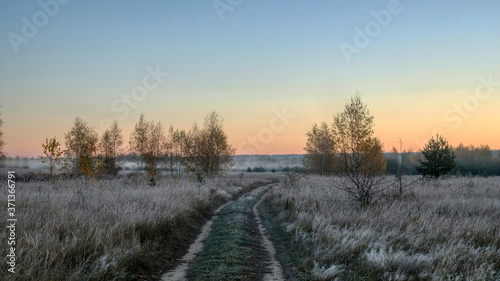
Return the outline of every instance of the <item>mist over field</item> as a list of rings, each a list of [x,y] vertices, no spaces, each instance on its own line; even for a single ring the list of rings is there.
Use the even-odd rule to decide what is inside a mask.
[[[280,170],[286,167],[303,167],[303,154],[285,154],[283,155],[236,155],[234,158],[234,164],[231,169],[234,171],[244,171],[249,168],[262,167],[269,171],[273,169]],[[9,168],[28,168],[34,170],[47,170],[48,164],[42,162],[42,159],[20,157],[16,158],[9,157],[5,161],[5,166]],[[136,163],[129,161],[120,161],[119,165],[124,170],[134,170],[138,168]],[[491,153],[492,157],[498,159],[499,151],[497,150],[492,150]],[[386,153],[387,156],[391,156],[391,153]]]
[[[255,281],[402,281],[411,280],[500,281],[500,56],[500,2],[455,0],[291,1],[282,0],[142,1],[95,1],[40,0],[36,1],[0,1],[0,230],[0,280],[157,281],[236,280]]]

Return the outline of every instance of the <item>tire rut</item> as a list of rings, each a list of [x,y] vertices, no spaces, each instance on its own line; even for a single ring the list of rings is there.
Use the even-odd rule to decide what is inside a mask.
[[[212,230],[212,226],[217,219],[220,212],[229,205],[248,196],[259,198],[257,202],[250,207],[253,219],[256,223],[258,230],[258,236],[266,257],[261,257],[266,260],[264,273],[261,280],[268,281],[279,281],[284,280],[282,268],[280,264],[275,258],[276,251],[274,245],[268,238],[266,229],[263,224],[257,207],[264,200],[264,196],[273,185],[268,185],[266,186],[262,186],[248,193],[236,200],[227,203],[215,210],[213,216],[203,225],[202,230],[196,239],[190,246],[188,251],[180,260],[180,264],[175,268],[163,274],[161,280],[164,281],[182,281],[187,280],[187,273],[192,261],[196,258],[197,255],[202,253],[205,241],[210,235]]]
[[[234,201],[230,201],[216,209],[212,217],[203,226],[201,232],[196,239],[190,246],[187,253],[180,259],[181,263],[174,269],[169,271],[162,276],[161,281],[182,281],[186,280],[186,273],[188,266],[189,262],[193,260],[196,256],[196,254],[200,253],[203,249],[203,242],[210,233],[213,221],[217,219],[217,215],[221,210]]]
[[[263,194],[260,199],[253,207],[253,212],[254,212],[262,240],[262,242],[268,253],[271,260],[270,263],[271,268],[271,272],[265,274],[263,280],[266,281],[279,281],[284,280],[282,267],[275,257],[276,253],[276,250],[273,243],[268,239],[267,231],[262,222],[258,209],[258,205],[262,203],[265,194]]]

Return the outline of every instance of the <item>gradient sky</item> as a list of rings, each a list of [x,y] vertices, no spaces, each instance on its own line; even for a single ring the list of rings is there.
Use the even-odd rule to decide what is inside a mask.
[[[35,156],[43,154],[41,144],[46,138],[55,136],[62,142],[74,119],[79,116],[102,132],[104,120],[117,120],[124,133],[126,141],[140,114],[145,113],[148,120],[160,121],[166,126],[189,129],[193,121],[201,122],[204,116],[215,109],[223,118],[230,143],[241,153],[275,154],[304,153],[305,134],[314,122],[332,122],[334,113],[341,111],[349,98],[359,91],[375,118],[375,133],[389,151],[401,137],[405,147],[419,150],[431,135],[442,133],[453,144],[488,144],[493,148],[500,148],[500,35],[500,1],[287,1],[283,0],[157,1],[67,1],[64,5],[54,0],[30,1],[0,1],[0,101],[6,145],[4,149],[8,155]],[[142,100],[127,104],[121,100],[141,88],[146,78],[149,89]],[[376,24],[373,14],[392,7],[391,20]],[[155,88],[149,73],[157,68],[167,74]],[[341,48],[342,44],[358,48],[348,61]],[[47,13],[40,3],[49,3]],[[370,42],[362,42],[362,36],[368,36]],[[279,115],[285,110],[288,118]]]

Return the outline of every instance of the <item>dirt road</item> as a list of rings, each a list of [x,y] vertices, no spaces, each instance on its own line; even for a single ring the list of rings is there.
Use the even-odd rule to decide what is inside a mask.
[[[188,263],[192,261],[198,253],[200,253],[203,249],[203,242],[209,234],[214,220],[217,219],[217,214],[225,207],[233,202],[232,201],[225,204],[214,211],[214,214],[209,221],[204,224],[201,232],[196,239],[190,246],[187,253],[182,257],[181,262],[177,267],[162,276],[162,280],[167,281],[179,281],[186,280],[186,271],[188,267]]]
[[[262,201],[263,196],[273,185],[266,185],[258,188],[234,201],[229,202],[217,209],[211,219],[203,226],[200,234],[190,246],[188,252],[180,261],[179,266],[163,275],[161,280],[166,281],[199,280],[231,280],[235,279],[242,280],[284,280],[281,266],[274,256],[276,251],[272,242],[268,239],[265,228],[262,224],[257,207]]]

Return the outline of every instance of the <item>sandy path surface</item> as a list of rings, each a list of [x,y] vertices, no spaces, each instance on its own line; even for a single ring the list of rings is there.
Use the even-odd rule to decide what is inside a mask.
[[[189,248],[187,253],[183,257],[180,264],[174,269],[168,272],[163,275],[161,280],[166,281],[182,281],[186,280],[186,271],[188,267],[188,263],[193,260],[197,253],[201,252],[203,249],[203,242],[210,233],[213,222],[217,218],[217,214],[225,207],[234,201],[230,201],[220,207],[214,211],[214,214],[209,221],[206,222],[202,228],[202,232],[198,236],[191,246]]]
[[[257,208],[259,204],[264,200],[264,194],[259,201],[254,205],[253,210],[257,221],[260,234],[262,238],[262,242],[269,254],[271,261],[270,268],[271,266],[271,272],[264,275],[263,279],[264,281],[283,280],[283,272],[280,264],[275,258],[276,251],[272,242],[268,238],[266,232],[266,228],[262,224],[260,216]]]

